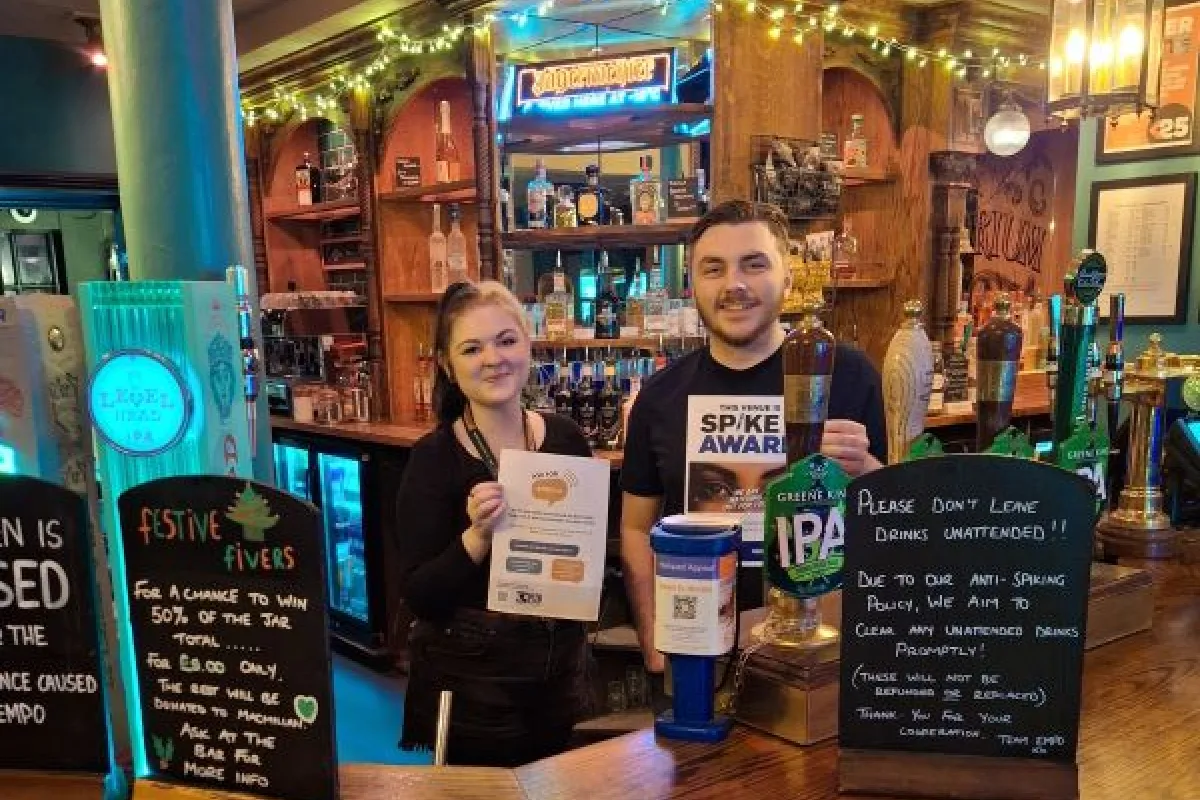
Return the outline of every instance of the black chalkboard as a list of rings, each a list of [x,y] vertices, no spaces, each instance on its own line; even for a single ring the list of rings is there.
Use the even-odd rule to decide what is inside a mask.
[[[945,380],[944,385],[944,402],[963,402],[969,400],[969,363],[967,357],[956,349],[953,353],[949,354],[944,361]]]
[[[80,496],[58,485],[30,477],[0,476],[0,769],[55,770],[101,773],[109,772],[108,733],[98,642],[86,504]]]
[[[395,185],[397,189],[417,187],[421,185],[421,159],[417,156],[397,156],[396,161]]]
[[[881,469],[852,481],[847,498],[840,703],[840,743],[845,748],[1027,758],[1073,763],[1076,749],[1094,510],[1093,490],[1085,479],[1049,464],[995,455],[955,455],[923,459]]]
[[[697,190],[698,184],[696,179],[672,179],[667,181],[667,219],[694,219],[700,216],[699,203],[697,197]]]
[[[242,479],[204,476],[160,479],[131,488],[118,499],[133,639],[136,654],[146,759],[156,776],[196,785],[295,800],[332,800],[336,795],[336,764],[323,543],[316,507],[271,487]]]

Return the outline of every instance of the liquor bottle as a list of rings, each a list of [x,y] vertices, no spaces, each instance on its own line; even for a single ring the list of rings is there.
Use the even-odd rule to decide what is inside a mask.
[[[450,205],[449,210],[451,225],[451,230],[447,238],[447,256],[446,261],[449,283],[468,281],[467,256],[467,248],[466,239],[461,229],[460,222],[460,206],[455,203]]]
[[[668,293],[664,287],[662,272],[659,262],[659,250],[655,246],[652,250],[652,265],[650,270],[648,287],[645,293],[643,308],[643,329],[646,336],[666,336],[668,323]]]
[[[912,442],[923,432],[933,383],[933,356],[932,347],[921,322],[923,307],[919,300],[910,300],[904,304],[904,321],[891,340],[883,364],[882,377],[888,444],[888,462],[892,464],[900,463],[904,458]]]
[[[618,382],[616,361],[610,352],[604,363],[604,383],[599,395],[598,404],[598,442],[600,449],[614,449],[620,440],[621,428],[621,394]]]
[[[594,334],[596,339],[615,339],[620,338],[621,330],[621,317],[620,300],[614,288],[607,252],[602,252],[600,257],[599,276],[601,287],[597,294],[595,302],[595,325]]]
[[[833,247],[833,278],[849,278],[854,276],[856,263],[858,258],[858,238],[852,233],[851,221],[848,217],[844,219],[842,231],[835,237]]]
[[[854,114],[851,118],[851,129],[843,144],[843,163],[845,168],[862,170],[868,167],[868,155],[867,142],[863,128],[864,117],[860,114]]]
[[[783,345],[784,395],[784,408],[787,461],[789,466],[819,451],[827,414],[836,343],[833,335],[824,326],[819,315],[821,303],[813,297],[803,302],[802,310],[803,316],[798,324],[787,336]]]
[[[976,347],[977,357],[977,401],[976,405],[977,427],[977,451],[984,452],[990,448],[996,436],[1009,426],[1022,346],[1021,328],[1011,318],[1011,301],[1007,293],[1000,293],[993,302],[993,314],[977,335]]]
[[[599,167],[593,163],[585,168],[586,184],[578,193],[576,197],[576,208],[578,225],[601,225],[608,224],[608,214],[607,191],[599,184]]]
[[[448,263],[448,245],[447,238],[440,228],[440,204],[433,204],[433,227],[429,240],[429,250],[432,293],[439,294],[444,293],[449,283]]]
[[[578,220],[573,189],[570,185],[559,185],[556,190],[556,200],[554,208],[554,228],[566,228],[577,227]]]
[[[928,410],[928,414],[940,414],[944,409],[945,383],[944,360],[940,344],[933,347],[933,353],[932,380]]]
[[[554,193],[554,185],[547,180],[545,162],[540,158],[536,160],[535,176],[527,185],[527,227],[539,229],[549,227],[550,221],[549,210],[552,197]]]
[[[297,193],[297,201],[299,205],[305,206],[321,202],[322,195],[321,174],[319,168],[313,165],[309,153],[305,151],[302,163],[297,166],[295,173]]]
[[[625,306],[626,324],[635,330],[634,336],[642,335],[644,324],[644,291],[642,287],[645,277],[642,269],[640,257],[635,257],[635,265],[634,272],[627,289]]]
[[[632,210],[632,220],[634,224],[655,224],[662,221],[664,204],[661,182],[652,175],[653,163],[653,156],[642,156],[639,160],[641,173],[630,181],[630,194]]]
[[[567,287],[567,277],[563,269],[561,251],[556,256],[556,265],[552,277],[552,290],[545,298],[545,311],[546,339],[561,341],[572,339],[573,325],[573,298]]]
[[[511,179],[507,176],[501,177],[499,192],[500,218],[501,230],[508,233],[514,229],[511,188]]]
[[[598,417],[597,412],[597,395],[593,377],[594,365],[586,362],[583,366],[583,372],[575,390],[575,416],[581,431],[589,443],[593,446],[596,438]]]
[[[456,182],[461,179],[461,168],[458,150],[452,131],[450,113],[450,105],[448,101],[442,100],[438,106],[438,123],[435,155],[437,183]]]
[[[504,249],[502,252],[502,282],[509,291],[516,293],[516,284],[515,261],[514,252],[510,249]]]
[[[709,193],[706,181],[706,170],[698,167],[695,171],[697,184],[696,185],[697,198],[699,213],[702,215],[708,211],[709,205]]]
[[[554,396],[555,413],[570,418],[574,418],[573,407],[573,399],[572,386],[570,378],[570,368],[566,356],[566,352],[564,349],[563,358],[558,367],[558,386]]]

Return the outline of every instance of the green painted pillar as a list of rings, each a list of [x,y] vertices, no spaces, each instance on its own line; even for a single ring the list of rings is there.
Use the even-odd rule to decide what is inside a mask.
[[[233,23],[231,0],[100,0],[116,150],[120,194],[131,280],[225,280],[226,268],[237,263],[248,267],[255,321],[258,314]],[[255,477],[271,480],[270,433],[265,397],[259,393]]]

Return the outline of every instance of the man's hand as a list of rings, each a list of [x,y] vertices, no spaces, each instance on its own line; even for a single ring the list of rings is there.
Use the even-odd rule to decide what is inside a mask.
[[[826,421],[821,444],[821,453],[839,464],[846,473],[852,478],[879,468],[882,464],[869,453],[869,440],[866,427],[858,422],[842,419],[831,419]]]

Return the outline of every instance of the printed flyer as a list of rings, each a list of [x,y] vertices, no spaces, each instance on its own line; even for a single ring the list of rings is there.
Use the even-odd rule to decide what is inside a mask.
[[[587,621],[598,620],[606,546],[610,468],[605,460],[522,451],[505,450],[500,454],[499,481],[504,487],[509,514],[494,533],[489,581],[488,609],[508,613]]]
[[[686,452],[685,509],[687,513],[715,513],[740,515],[742,519],[742,538],[741,557],[743,566],[761,566],[763,562],[763,532],[764,492],[767,484],[787,470],[782,396],[693,396],[689,399]]]

